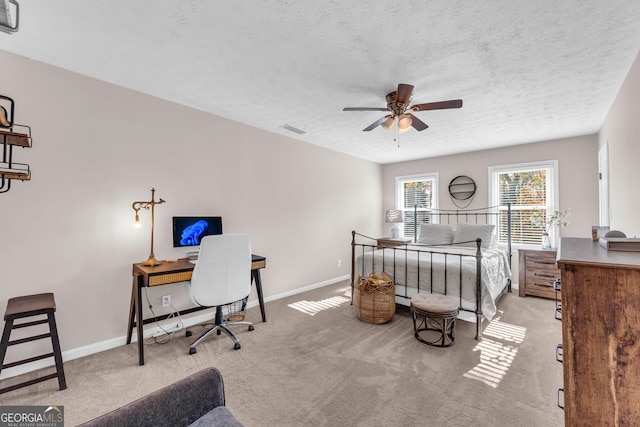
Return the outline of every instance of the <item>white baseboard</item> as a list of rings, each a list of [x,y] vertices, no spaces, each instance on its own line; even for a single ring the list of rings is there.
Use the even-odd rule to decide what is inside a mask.
[[[350,280],[351,275],[345,275],[336,278],[310,285],[300,288],[278,294],[265,299],[265,302],[276,300],[291,296],[312,290],[316,289],[346,280]],[[255,305],[257,305],[257,301],[254,301]]]
[[[62,352],[63,361],[69,361],[121,346],[126,344],[126,337],[125,335],[85,346],[67,350]],[[3,369],[0,375],[0,379],[5,379],[52,366],[54,366],[54,360],[42,360],[11,368]],[[265,302],[273,301],[315,289],[319,288],[350,279],[350,274],[303,287],[271,296],[264,299]],[[206,322],[211,320],[211,314],[201,314],[183,319],[183,328]],[[144,332],[144,339],[158,335],[164,331],[158,326],[146,328]],[[254,300],[247,303],[247,308],[258,306],[258,301]],[[132,343],[137,342],[137,335],[134,329],[132,339]]]

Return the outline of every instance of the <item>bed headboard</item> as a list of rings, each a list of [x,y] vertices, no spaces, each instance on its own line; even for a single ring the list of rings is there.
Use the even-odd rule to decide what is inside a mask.
[[[432,209],[425,211],[419,211],[414,206],[414,222],[413,226],[414,236],[414,242],[418,241],[418,225],[422,223],[434,223],[447,224],[455,227],[458,223],[475,224],[495,224],[498,229],[497,232],[500,236],[504,236],[507,243],[507,248],[510,259],[511,257],[511,205],[507,204],[481,208],[460,210]]]

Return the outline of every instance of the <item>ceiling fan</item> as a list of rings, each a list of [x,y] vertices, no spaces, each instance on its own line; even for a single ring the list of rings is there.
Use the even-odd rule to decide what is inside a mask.
[[[391,130],[396,122],[400,134],[407,131],[412,127],[418,131],[421,131],[428,128],[428,125],[411,113],[413,112],[431,110],[458,108],[462,107],[462,99],[410,105],[413,95],[413,85],[405,84],[399,84],[397,90],[386,95],[387,108],[367,107],[346,107],[342,111],[380,111],[392,113],[382,117],[364,129],[362,131],[370,131],[380,125],[387,131]]]

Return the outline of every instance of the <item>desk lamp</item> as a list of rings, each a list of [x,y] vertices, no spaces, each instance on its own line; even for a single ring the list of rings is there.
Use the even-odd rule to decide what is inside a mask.
[[[144,209],[148,210],[151,209],[151,248],[149,256],[147,260],[142,263],[142,265],[147,266],[156,266],[161,263],[155,258],[153,250],[154,240],[154,208],[156,204],[161,204],[165,202],[161,197],[156,203],[154,196],[155,192],[154,188],[151,189],[152,195],[151,201],[137,201],[133,202],[132,207],[134,209],[135,213],[136,228],[140,227],[139,219],[139,215],[138,213],[140,209]]]

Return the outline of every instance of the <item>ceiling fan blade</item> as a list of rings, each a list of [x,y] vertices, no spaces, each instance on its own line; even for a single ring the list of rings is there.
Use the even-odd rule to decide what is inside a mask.
[[[389,116],[385,116],[379,119],[375,122],[368,126],[367,128],[363,129],[363,131],[370,131],[375,128],[382,124],[388,117]]]
[[[391,111],[386,107],[345,107],[347,108],[343,108],[343,111]]]
[[[399,84],[397,89],[396,98],[396,104],[402,104],[407,107],[411,99],[414,86],[406,84]]]
[[[461,108],[463,103],[461,99],[456,99],[458,100],[453,100],[437,102],[412,105],[411,110],[414,111],[435,110],[442,109]]]
[[[416,117],[415,115],[409,113],[405,113],[411,118],[412,121],[411,126],[418,131],[426,130],[429,126],[421,120]]]

